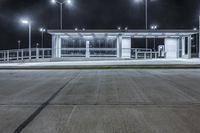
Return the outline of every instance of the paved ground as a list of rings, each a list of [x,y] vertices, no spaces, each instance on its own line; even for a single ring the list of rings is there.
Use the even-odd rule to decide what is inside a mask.
[[[38,70],[32,71],[30,70],[6,71],[1,70],[0,73],[0,133],[64,133],[200,133],[200,89],[199,85],[200,81],[200,70],[58,70]]]

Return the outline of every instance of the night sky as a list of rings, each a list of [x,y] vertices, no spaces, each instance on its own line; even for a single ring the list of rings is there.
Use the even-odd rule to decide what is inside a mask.
[[[145,29],[144,3],[135,3],[134,0],[73,0],[73,7],[65,6],[63,10],[63,29],[74,29],[76,26],[80,29],[84,28],[89,29],[116,29],[117,26],[126,27],[126,25],[130,29]],[[28,27],[20,23],[20,18],[28,18],[32,20],[33,35],[32,42],[33,48],[37,42],[40,43],[41,39],[41,35],[38,30],[40,26],[50,29],[59,29],[59,5],[53,5],[47,0],[0,0],[0,29],[1,33],[0,38],[0,49],[17,49],[17,41],[21,40],[23,49],[28,46]],[[200,15],[200,0],[149,0],[149,25],[154,24],[159,25],[159,29],[191,29],[198,26],[198,15]],[[45,34],[45,47],[51,47],[51,38],[49,34]]]

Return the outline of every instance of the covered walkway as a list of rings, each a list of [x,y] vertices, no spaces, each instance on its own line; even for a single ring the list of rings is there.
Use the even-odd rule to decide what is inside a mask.
[[[83,30],[85,31],[80,30],[74,31],[76,30],[50,30],[48,31],[52,36],[52,55],[54,58],[69,57],[84,57],[88,58],[93,57],[106,57],[129,58],[136,58],[134,59],[143,58],[145,59],[160,58],[174,59],[179,58],[186,58],[188,59],[192,57],[192,36],[199,33],[198,31],[190,30]],[[158,50],[154,51],[153,49],[142,49],[133,47],[134,43],[131,39],[133,38],[160,38],[164,39],[164,44],[160,44]],[[199,45],[198,48],[199,50]]]

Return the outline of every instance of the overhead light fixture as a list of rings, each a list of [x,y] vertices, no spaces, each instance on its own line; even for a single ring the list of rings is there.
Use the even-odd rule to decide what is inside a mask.
[[[22,20],[20,21],[24,24],[29,24],[29,21],[27,20]]]
[[[51,0],[51,3],[56,3],[56,0]]]

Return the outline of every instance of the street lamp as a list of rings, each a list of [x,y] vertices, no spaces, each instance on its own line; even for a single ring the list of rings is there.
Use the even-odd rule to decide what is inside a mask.
[[[55,4],[59,4],[60,6],[60,29],[63,29],[63,4],[72,5],[72,0],[65,0],[62,2],[60,2],[56,0],[51,0],[51,3]]]
[[[145,26],[146,30],[148,30],[148,0],[145,0]],[[148,40],[146,37],[146,51],[148,48]],[[143,2],[144,0],[134,0],[136,3]],[[153,1],[157,1],[155,0],[150,0]]]
[[[44,34],[46,31],[46,29],[44,28],[40,28],[39,30],[41,33],[41,47],[44,48]]]
[[[198,35],[197,33],[195,38],[196,44],[196,52],[198,55]],[[196,27],[194,27],[193,30],[196,31],[199,29]]]
[[[20,23],[28,25],[29,27],[29,59],[31,59],[31,22],[27,20],[24,19],[20,21],[22,22]]]
[[[157,30],[158,26],[156,25],[152,25],[151,28],[151,30]],[[156,51],[156,47],[155,49],[156,45],[155,47],[156,41],[155,36],[154,38],[154,51]]]

